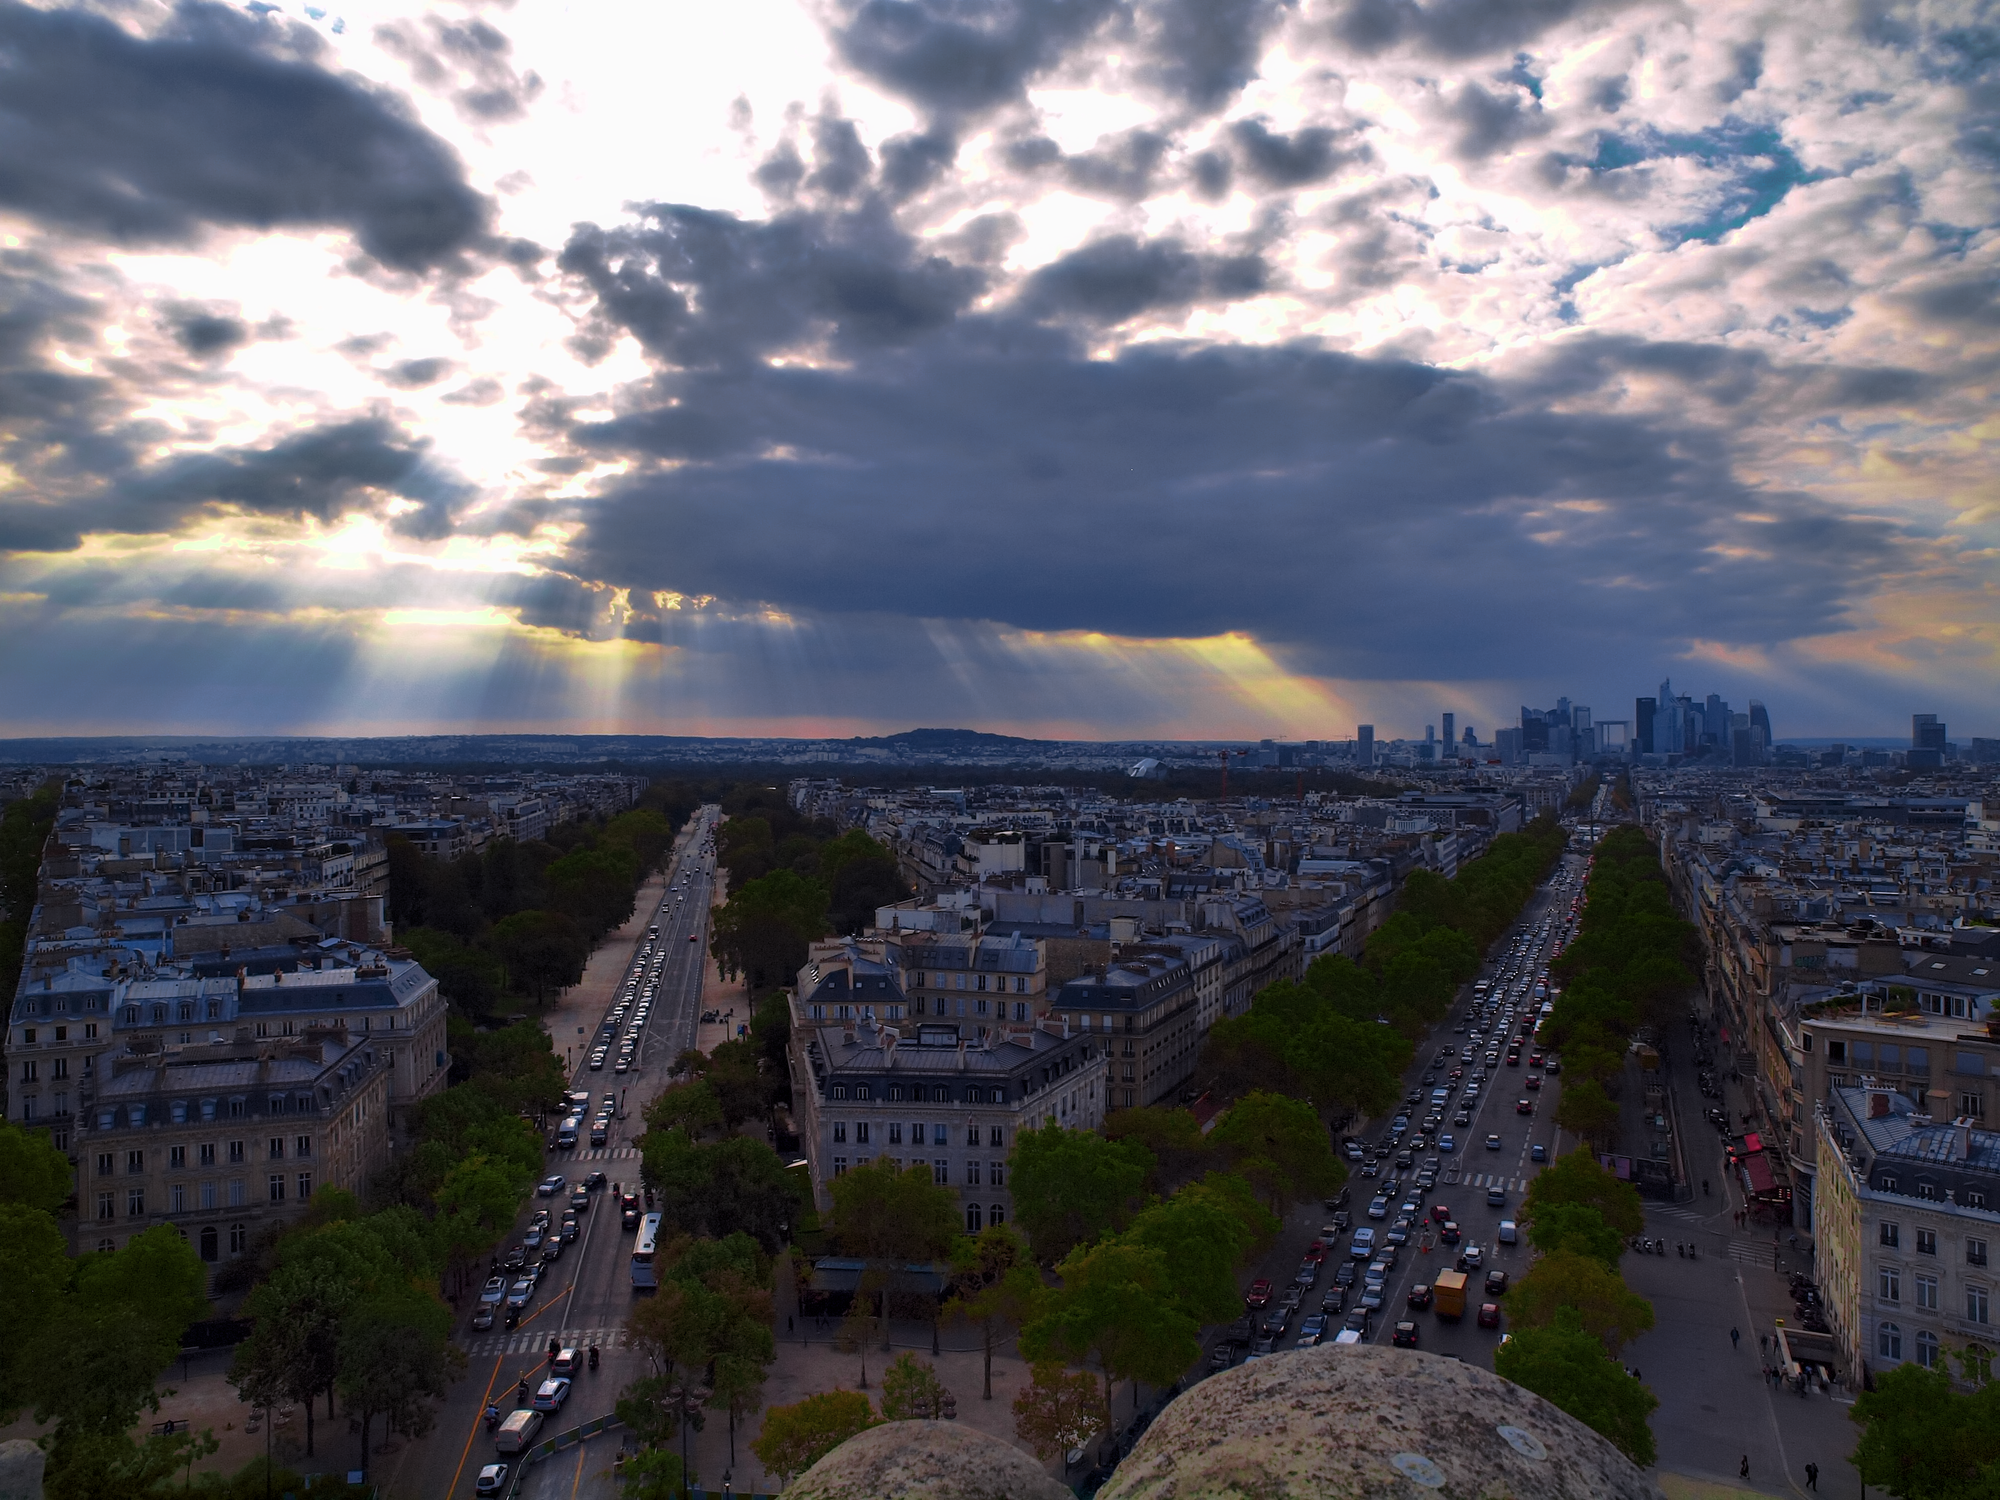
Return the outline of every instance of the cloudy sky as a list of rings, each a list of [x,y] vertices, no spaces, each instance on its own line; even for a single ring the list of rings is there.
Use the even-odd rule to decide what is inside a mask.
[[[1613,719],[1659,682],[1768,702],[1778,735],[1895,733],[1927,709],[1964,734],[2000,734],[2000,12],[1993,4],[1702,0],[715,0],[34,5],[0,4],[0,722],[29,733],[513,730],[846,734],[930,724],[1086,737],[1418,734],[1445,709],[1482,732],[1562,693]]]

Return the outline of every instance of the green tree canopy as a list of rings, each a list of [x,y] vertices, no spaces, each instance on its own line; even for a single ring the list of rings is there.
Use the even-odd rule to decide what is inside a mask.
[[[1993,1500],[2000,1495],[2000,1382],[1987,1377],[1972,1390],[1961,1389],[1944,1366],[1930,1371],[1910,1362],[1874,1376],[1874,1388],[1861,1394],[1848,1414],[1863,1430],[1852,1460],[1863,1482],[1909,1500]]]
[[[991,1369],[997,1331],[1004,1325],[1018,1325],[1032,1315],[1043,1284],[1030,1259],[1029,1247],[1011,1225],[991,1225],[975,1237],[960,1237],[952,1248],[952,1280],[942,1314],[979,1324],[983,1339],[983,1399],[992,1399]]]
[[[1167,1270],[1173,1302],[1200,1325],[1222,1322],[1239,1315],[1241,1301],[1234,1275],[1254,1243],[1253,1230],[1223,1201],[1196,1188],[1150,1206],[1135,1217],[1122,1239],[1159,1251]]]
[[[1095,1357],[1104,1372],[1107,1411],[1114,1379],[1128,1379],[1163,1386],[1175,1381],[1199,1353],[1199,1321],[1182,1308],[1176,1296],[1176,1279],[1160,1249],[1116,1238],[1073,1250],[1058,1269],[1062,1286],[1046,1295],[1036,1318],[1022,1329],[1018,1345],[1031,1362],[1054,1359],[1077,1364]]]
[[[1531,1180],[1522,1207],[1522,1217],[1532,1221],[1547,1209],[1560,1204],[1575,1204],[1592,1208],[1621,1238],[1639,1234],[1644,1228],[1643,1208],[1637,1190],[1600,1165],[1587,1149],[1579,1149],[1560,1157]]]
[[[1531,1244],[1544,1253],[1566,1250],[1594,1258],[1615,1272],[1624,1252],[1624,1237],[1606,1223],[1601,1212],[1593,1206],[1575,1203],[1553,1203],[1539,1210],[1529,1227]]]
[[[0,1123],[0,1204],[22,1204],[54,1215],[72,1195],[75,1173],[66,1156],[54,1147],[47,1131],[25,1129],[9,1123]]]
[[[1539,1256],[1506,1295],[1514,1328],[1553,1326],[1565,1312],[1575,1312],[1585,1330],[1601,1340],[1608,1353],[1615,1355],[1623,1345],[1654,1326],[1654,1310],[1648,1299],[1630,1291],[1620,1277],[1601,1260],[1563,1247]]]
[[[854,1391],[838,1390],[812,1395],[793,1405],[772,1407],[766,1410],[761,1433],[751,1446],[765,1470],[787,1484],[844,1441],[880,1421],[866,1395]]]
[[[1098,1134],[1050,1125],[1017,1132],[1010,1158],[1010,1176],[1016,1221],[1027,1235],[1037,1258],[1046,1263],[1066,1257],[1070,1250],[1123,1227],[1140,1206],[1142,1188],[1155,1164],[1151,1151],[1135,1139],[1111,1140]]]
[[[1309,1104],[1258,1089],[1237,1102],[1210,1134],[1216,1145],[1231,1155],[1238,1173],[1256,1187],[1278,1215],[1300,1198],[1320,1198],[1337,1190],[1347,1173],[1333,1155],[1328,1130]]]
[[[714,918],[710,948],[726,980],[742,973],[753,989],[791,983],[806,959],[808,944],[828,931],[829,891],[820,881],[789,869],[781,869],[732,888],[727,901]]]
[[[1575,1309],[1563,1308],[1550,1325],[1517,1331],[1495,1351],[1495,1369],[1501,1376],[1541,1396],[1608,1439],[1639,1467],[1651,1466],[1655,1458],[1655,1446],[1648,1419],[1658,1402],[1649,1390],[1620,1367],[1584,1327]]]
[[[46,1351],[45,1337],[62,1308],[72,1268],[64,1235],[48,1211],[19,1202],[0,1203],[0,1264],[7,1268],[8,1288],[16,1303],[7,1338],[0,1346],[0,1423],[11,1422],[20,1409],[34,1402],[38,1373],[33,1357]]]
[[[1017,1435],[1045,1462],[1052,1461],[1083,1445],[1107,1424],[1108,1417],[1095,1380],[1086,1372],[1068,1370],[1058,1359],[1033,1363],[1030,1381],[1012,1402]]]

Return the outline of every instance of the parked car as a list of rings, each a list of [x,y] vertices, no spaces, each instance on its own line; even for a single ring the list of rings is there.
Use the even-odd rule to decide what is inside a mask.
[[[496,1463],[483,1466],[478,1472],[475,1482],[474,1496],[483,1500],[487,1497],[496,1497],[504,1494],[511,1470],[509,1464]]]
[[[1543,1163],[1547,1162],[1547,1151],[1545,1145],[1541,1143],[1534,1143],[1530,1149],[1530,1158],[1532,1162]]]

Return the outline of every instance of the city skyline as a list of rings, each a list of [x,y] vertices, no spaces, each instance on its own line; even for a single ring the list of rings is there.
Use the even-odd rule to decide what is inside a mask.
[[[1899,29],[1826,8],[1607,6],[1005,0],[971,12],[938,0],[453,11],[372,0],[356,5],[0,6],[16,164],[0,201],[0,682],[13,735],[520,732],[842,737],[937,724],[1072,740],[1324,738],[1373,722],[1390,738],[1452,715],[1486,735],[1562,694],[1622,721],[1663,677],[1769,708],[1779,739],[1897,738],[1917,711],[1984,736],[2000,654],[1989,384],[1996,187],[1972,89],[1972,9],[1927,11]]]

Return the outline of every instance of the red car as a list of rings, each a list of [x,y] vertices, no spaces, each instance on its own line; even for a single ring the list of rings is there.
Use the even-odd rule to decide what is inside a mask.
[[[1304,1259],[1315,1264],[1322,1264],[1325,1260],[1327,1251],[1323,1240],[1315,1239],[1308,1247],[1304,1255]]]
[[[1252,1285],[1246,1297],[1246,1304],[1253,1309],[1260,1309],[1269,1305],[1272,1291],[1271,1281],[1265,1278],[1258,1278]]]
[[[1500,1309],[1498,1303],[1486,1302],[1481,1304],[1477,1316],[1477,1325],[1482,1328],[1498,1329],[1500,1319]]]
[[[1532,1100],[1524,1097],[1518,1100],[1516,1107],[1517,1114],[1524,1115],[1531,1115],[1534,1111],[1534,1105]]]
[[[1543,1061],[1542,1055],[1537,1052],[1530,1054],[1528,1061],[1528,1066],[1532,1068],[1541,1068]]]
[[[1430,1211],[1430,1217],[1433,1222],[1441,1224],[1451,1220],[1453,1216],[1448,1206],[1440,1202],[1432,1205]]]

